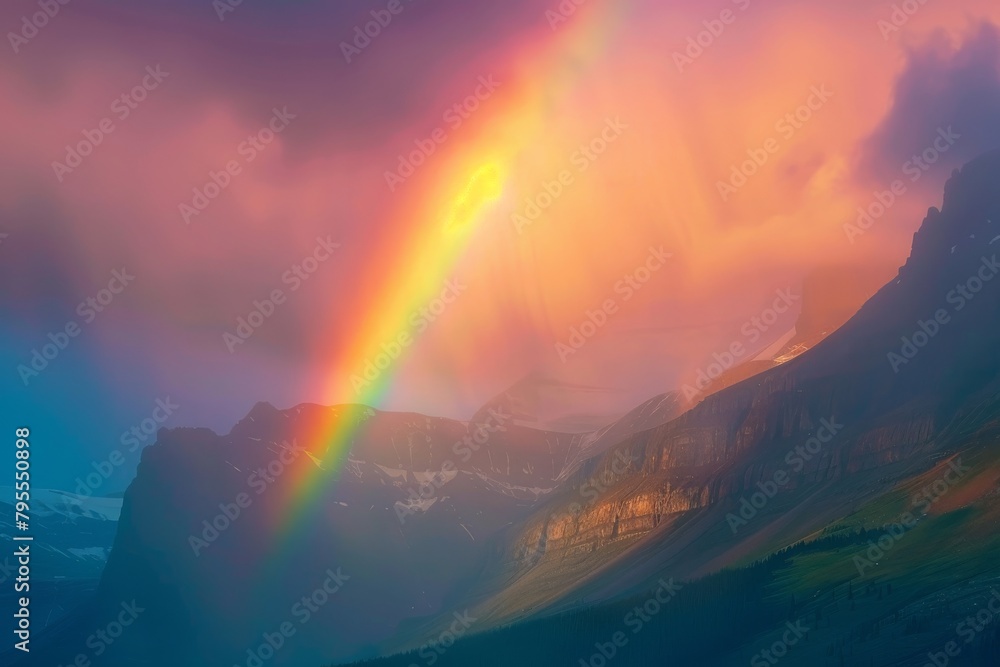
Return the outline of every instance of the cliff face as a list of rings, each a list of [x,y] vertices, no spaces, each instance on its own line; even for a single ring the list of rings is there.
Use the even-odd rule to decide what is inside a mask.
[[[781,487],[783,492],[827,482],[836,482],[844,476],[900,463],[929,442],[936,431],[934,416],[907,409],[887,419],[840,432],[828,443],[820,442],[813,456],[805,443],[815,435],[824,418],[841,424],[845,412],[836,392],[829,413],[811,410],[796,390],[781,394],[773,406],[753,406],[749,400],[733,400],[735,395],[720,395],[729,405],[705,406],[715,423],[696,423],[701,414],[685,415],[669,425],[627,439],[609,455],[574,476],[573,484],[579,492],[541,507],[511,544],[509,558],[537,562],[540,554],[557,560],[580,549],[596,550],[623,539],[643,537],[669,518],[754,492],[783,471],[789,478]],[[796,453],[796,447],[804,447],[802,455]],[[623,460],[629,464],[622,474]]]

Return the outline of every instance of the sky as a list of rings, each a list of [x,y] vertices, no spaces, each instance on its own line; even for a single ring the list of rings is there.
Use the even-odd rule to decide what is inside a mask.
[[[155,426],[205,426],[224,433],[259,400],[280,406],[351,403],[467,419],[487,400],[526,377],[541,378],[565,397],[555,410],[611,416],[690,380],[734,341],[747,342],[744,325],[812,275],[872,276],[872,290],[905,261],[913,233],[954,167],[1000,144],[1000,7],[986,1],[920,3],[598,0],[582,2],[344,2],[108,1],[48,5],[18,0],[0,7],[0,86],[0,254],[3,427],[33,430],[36,484],[73,489],[90,474],[110,471],[90,492],[120,491],[127,485]],[[752,342],[760,351],[792,328],[800,301]],[[858,228],[859,207],[880,214]]]

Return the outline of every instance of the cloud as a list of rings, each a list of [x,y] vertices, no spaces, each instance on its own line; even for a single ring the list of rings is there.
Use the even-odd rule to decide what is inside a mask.
[[[922,45],[909,52],[906,67],[895,84],[892,108],[864,144],[862,163],[866,170],[880,178],[896,178],[901,165],[930,146],[940,129],[951,127],[962,137],[945,156],[943,166],[954,167],[1000,145],[1000,44],[1000,32],[993,24],[981,23],[956,49],[940,31]]]

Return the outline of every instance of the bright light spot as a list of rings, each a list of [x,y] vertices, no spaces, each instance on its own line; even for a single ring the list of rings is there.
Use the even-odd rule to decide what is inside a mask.
[[[487,205],[497,200],[502,193],[503,185],[500,170],[495,164],[490,163],[482,166],[472,175],[465,189],[455,200],[445,229],[456,231],[461,230],[473,224]]]

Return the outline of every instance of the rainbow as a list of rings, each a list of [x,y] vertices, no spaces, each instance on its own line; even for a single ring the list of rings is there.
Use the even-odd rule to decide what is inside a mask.
[[[580,66],[599,59],[612,22],[609,14],[621,10],[597,3],[582,6],[557,30],[551,32],[540,12],[540,34],[536,43],[526,46],[517,61],[518,80],[507,83],[488,126],[477,138],[456,145],[437,173],[431,175],[421,204],[401,206],[401,229],[409,222],[410,234],[384,253],[366,284],[377,285],[367,313],[357,324],[349,344],[340,347],[325,367],[337,369],[324,393],[325,403],[339,406],[329,409],[321,422],[310,426],[305,447],[317,465],[304,462],[278,519],[282,524],[278,544],[292,544],[303,528],[312,524],[312,516],[323,509],[315,500],[337,480],[364,422],[362,406],[379,406],[393,382],[393,367],[380,363],[376,374],[370,372],[387,345],[410,331],[409,316],[440,293],[460,257],[468,250],[481,224],[492,219],[490,214],[500,200],[516,197],[516,185],[511,178],[513,165],[532,143],[546,136],[546,113],[554,98],[573,95],[574,83],[586,68]]]

